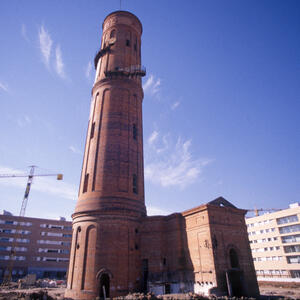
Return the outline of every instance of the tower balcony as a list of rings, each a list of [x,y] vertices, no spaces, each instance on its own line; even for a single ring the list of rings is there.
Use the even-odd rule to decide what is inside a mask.
[[[146,69],[144,66],[138,65],[131,65],[133,66],[125,67],[126,68],[116,67],[116,68],[112,70],[108,70],[104,72],[106,77],[113,77],[120,76],[131,77],[138,76],[142,77],[146,75]]]

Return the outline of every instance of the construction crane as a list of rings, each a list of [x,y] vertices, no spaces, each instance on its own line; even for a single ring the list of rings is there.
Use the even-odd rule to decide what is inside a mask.
[[[254,212],[255,216],[259,216],[259,212],[262,211],[270,212],[273,211],[279,211],[282,209],[272,208],[256,208],[252,209],[247,209],[247,211],[249,211]]]
[[[28,177],[27,183],[22,203],[19,215],[19,216],[24,218],[27,205],[30,190],[33,180],[34,177],[41,176],[56,176],[58,181],[63,179],[63,174],[34,174],[34,173],[36,166],[32,165],[33,166],[29,166],[30,168],[29,174],[0,174],[0,178],[9,178],[24,177]],[[13,269],[14,261],[16,257],[16,249],[18,234],[21,235],[21,230],[19,230],[20,226],[20,222],[18,222],[17,225],[15,233],[16,233],[16,236],[13,241],[13,246],[12,244],[9,260],[8,266],[4,274],[4,278],[2,284],[3,285],[7,284],[11,281],[12,277],[12,273]]]

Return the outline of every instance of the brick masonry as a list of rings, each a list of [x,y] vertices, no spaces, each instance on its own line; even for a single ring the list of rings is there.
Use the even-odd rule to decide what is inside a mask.
[[[245,211],[236,208],[222,198],[185,212],[164,216],[147,217],[144,198],[142,106],[143,94],[141,78],[145,73],[141,65],[141,43],[142,25],[135,15],[124,11],[117,11],[107,16],[104,21],[101,47],[95,59],[96,76],[92,94],[91,107],[78,200],[73,218],[73,234],[66,297],[77,299],[95,299],[95,297],[126,295],[130,292],[151,290],[156,293],[183,292],[192,291],[208,293],[213,290],[216,294],[257,295],[258,289],[244,219]]]

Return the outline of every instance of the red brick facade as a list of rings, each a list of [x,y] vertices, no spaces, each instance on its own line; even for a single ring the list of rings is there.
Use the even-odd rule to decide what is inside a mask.
[[[92,92],[92,102],[78,200],[73,219],[73,234],[66,297],[77,299],[93,299],[97,297],[126,295],[130,292],[150,290],[159,293],[195,291],[208,293],[209,290],[225,295],[232,286],[232,294],[257,295],[258,289],[244,219],[244,211],[235,208],[224,200],[196,208],[183,213],[166,216],[147,217],[144,198],[142,106],[143,92],[140,77],[146,74],[141,65],[141,42],[142,26],[139,20],[130,12],[118,11],[107,16],[104,21],[101,47],[95,59],[96,75],[95,82]]]

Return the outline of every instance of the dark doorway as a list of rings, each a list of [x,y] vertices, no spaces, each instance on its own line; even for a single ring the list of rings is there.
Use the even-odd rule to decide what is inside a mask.
[[[100,299],[103,299],[109,297],[110,287],[110,279],[108,274],[105,273],[101,275],[100,280],[100,289],[99,293]]]
[[[243,296],[244,292],[243,287],[243,272],[240,270],[230,270],[227,272],[229,289],[231,291],[231,295],[228,296],[234,297],[232,296],[239,297]],[[228,293],[230,294],[230,292]]]
[[[148,273],[148,259],[143,259],[142,262],[142,291],[143,293],[147,293],[147,289]]]
[[[165,284],[165,294],[170,294],[171,293],[171,289],[170,284],[166,283],[168,284]]]
[[[234,249],[230,249],[229,254],[230,258],[231,268],[239,268],[239,262],[237,253]]]

